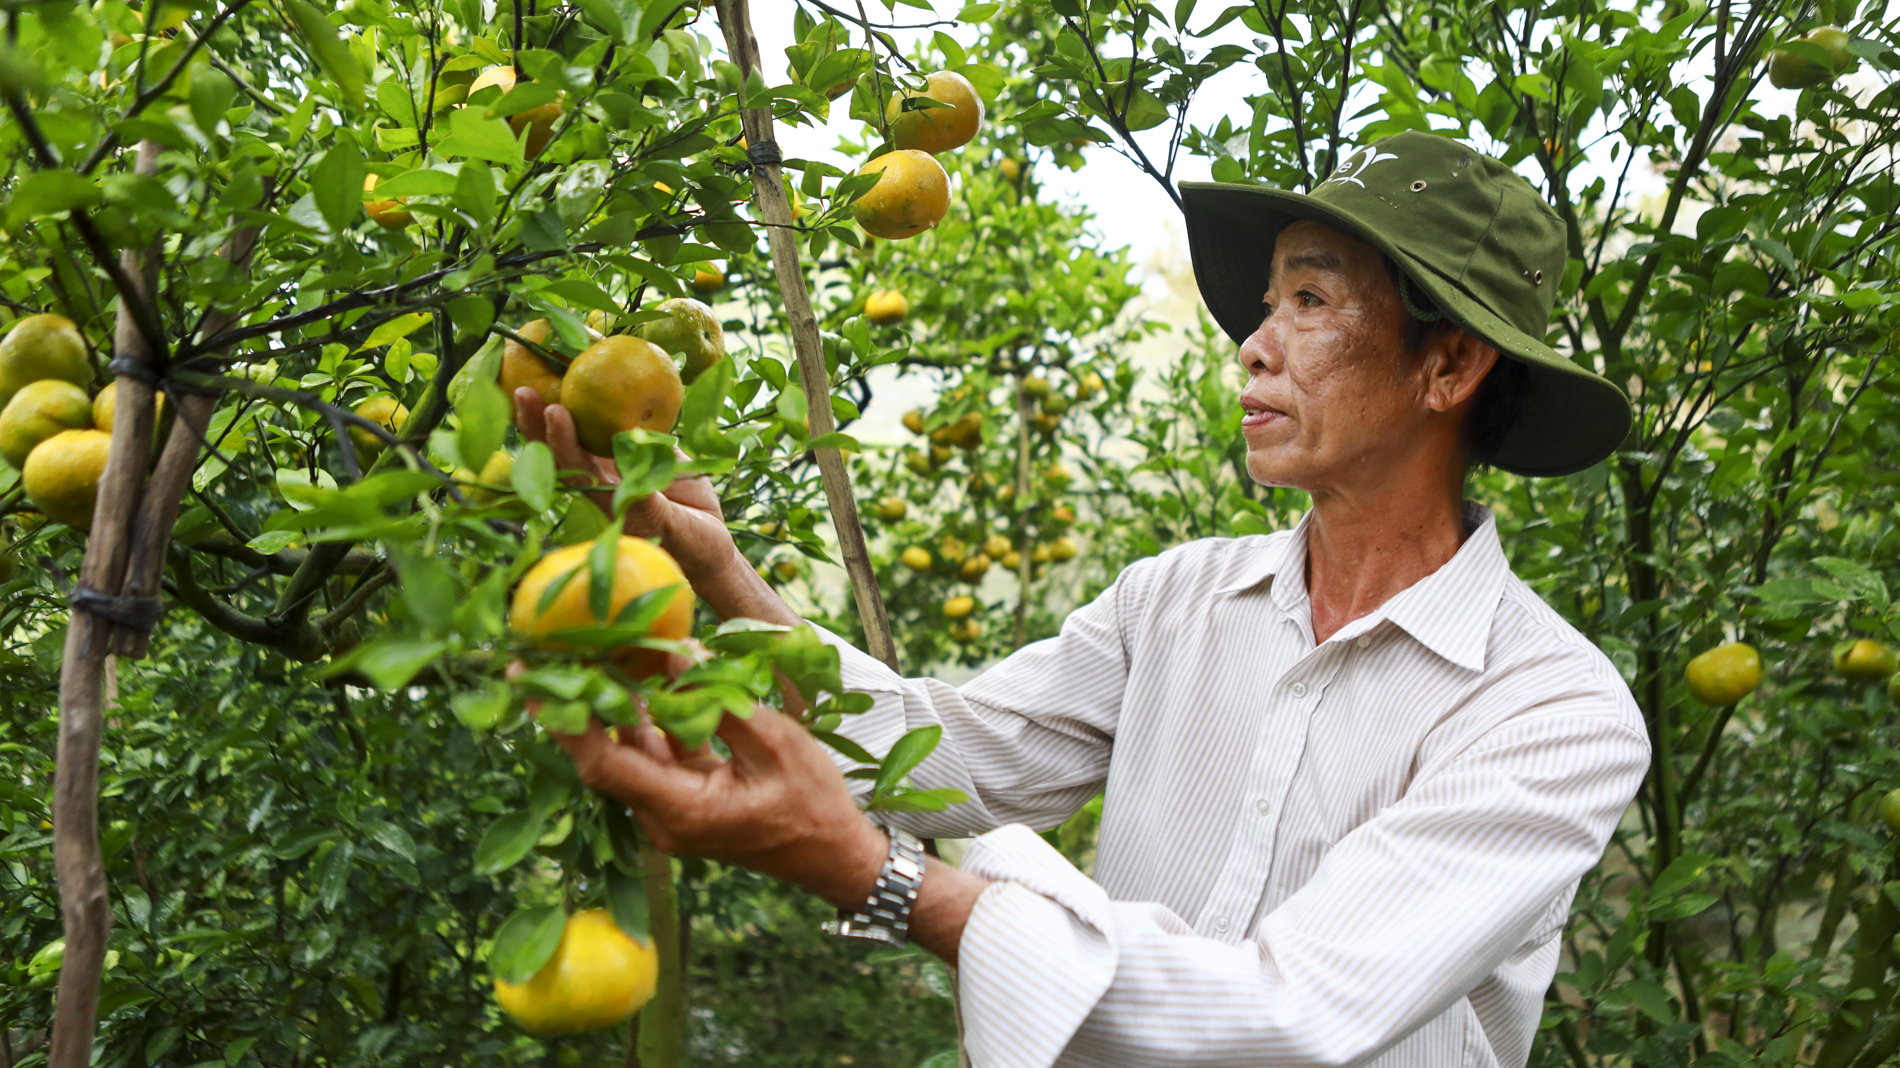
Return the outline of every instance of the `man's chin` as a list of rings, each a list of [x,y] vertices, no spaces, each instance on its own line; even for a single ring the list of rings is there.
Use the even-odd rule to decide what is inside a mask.
[[[1310,475],[1307,465],[1299,463],[1279,449],[1266,449],[1250,446],[1246,459],[1246,466],[1249,476],[1256,484],[1270,488],[1309,489]]]

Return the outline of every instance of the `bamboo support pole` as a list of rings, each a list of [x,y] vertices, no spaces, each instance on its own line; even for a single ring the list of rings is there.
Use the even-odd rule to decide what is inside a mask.
[[[98,831],[98,770],[103,731],[105,668],[114,624],[89,609],[73,609],[65,641],[60,680],[60,720],[55,773],[54,850],[65,937],[65,953],[58,983],[49,1062],[50,1068],[83,1068],[90,1063],[106,943],[113,923]],[[143,492],[154,422],[153,386],[139,378],[120,374],[117,379],[117,411],[107,465],[100,482],[92,526],[78,580],[80,587],[109,594],[118,593],[128,553],[130,528]],[[114,356],[151,363],[156,354],[137,322],[135,307],[149,304],[156,282],[157,256],[155,250],[125,250],[120,266],[136,290],[118,296]],[[138,146],[135,174],[155,175],[160,145],[147,139]]]
[[[776,161],[753,166],[752,174],[759,217],[766,225],[775,274],[789,321],[801,384],[807,396],[810,434],[817,438],[836,429],[831,406],[831,386],[822,351],[821,339],[800,263],[793,217]],[[899,665],[887,615],[876,581],[842,453],[833,448],[814,449],[844,563],[865,630],[868,652],[897,671]],[[747,0],[717,0],[717,11],[731,60],[747,78],[760,69],[758,46],[751,29]],[[770,107],[741,108],[740,116],[748,144],[759,148],[774,144],[774,124]]]

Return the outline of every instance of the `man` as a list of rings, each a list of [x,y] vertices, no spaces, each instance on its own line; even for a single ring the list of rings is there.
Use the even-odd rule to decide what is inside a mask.
[[[1612,664],[1511,574],[1490,513],[1461,499],[1467,466],[1482,461],[1528,475],[1566,474],[1604,459],[1628,431],[1628,404],[1614,386],[1565,360],[1542,342],[1565,261],[1562,225],[1529,186],[1502,165],[1438,135],[1407,132],[1362,149],[1310,196],[1236,185],[1183,185],[1194,266],[1211,313],[1240,345],[1249,473],[1258,483],[1309,490],[1313,508],[1291,533],[1192,542],[1133,565],[1050,639],[1025,647],[963,688],[901,678],[840,641],[846,685],[876,698],[850,732],[875,753],[916,726],[943,725],[942,745],[911,777],[919,787],[957,786],[972,800],[945,813],[891,815],[891,838],[860,817],[832,760],[788,718],[768,711],[721,728],[733,758],[675,753],[654,732],[618,745],[599,729],[562,739],[588,783],[628,803],[662,847],[750,866],[810,888],[853,916],[846,932],[904,935],[958,966],[968,1048],[976,1065],[1346,1065],[1440,1068],[1525,1064],[1578,878],[1595,863],[1648,765],[1645,725]],[[686,483],[649,502],[634,522],[678,555],[697,592],[722,614],[800,623],[736,553],[705,483]],[[1054,826],[1105,787],[1095,881],[1083,876],[1028,828]],[[959,869],[930,861],[916,880],[908,835],[980,833]],[[583,465],[563,411],[531,409],[523,428],[554,443],[565,467]]]

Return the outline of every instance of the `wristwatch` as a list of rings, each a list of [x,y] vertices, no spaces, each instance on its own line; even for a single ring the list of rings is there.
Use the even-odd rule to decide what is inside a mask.
[[[907,945],[909,920],[925,866],[925,851],[919,839],[904,830],[890,828],[890,852],[880,872],[873,893],[861,911],[851,913],[841,908],[836,919],[824,923],[821,928],[827,933],[839,937],[876,942],[895,947]]]

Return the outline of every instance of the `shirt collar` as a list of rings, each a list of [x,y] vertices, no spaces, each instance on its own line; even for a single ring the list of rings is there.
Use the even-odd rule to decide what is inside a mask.
[[[1390,621],[1445,660],[1472,671],[1483,671],[1492,622],[1510,569],[1497,533],[1495,517],[1483,506],[1467,500],[1461,509],[1468,536],[1454,557],[1436,571],[1395,596],[1374,613]],[[1307,596],[1303,581],[1310,511],[1288,535],[1274,538],[1236,576],[1234,581],[1214,591],[1217,595],[1238,592],[1273,578],[1270,597],[1279,609],[1290,610]]]

